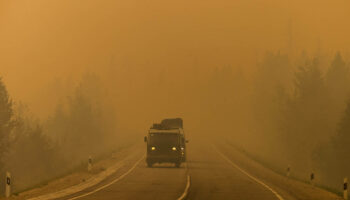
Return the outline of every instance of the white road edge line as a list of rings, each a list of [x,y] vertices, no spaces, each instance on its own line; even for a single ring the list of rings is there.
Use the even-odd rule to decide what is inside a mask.
[[[86,193],[83,194],[69,199],[67,200],[73,200],[88,196],[101,190],[108,187],[113,184],[117,182],[122,179],[134,170],[139,163],[144,159],[145,155],[143,155],[128,171],[117,178],[111,182],[96,189],[90,192]]]
[[[183,200],[187,197],[191,183],[191,178],[189,174],[188,173],[187,171],[187,181],[185,189],[183,193],[177,200]],[[186,164],[186,168],[188,171],[187,162]]]
[[[215,151],[223,158],[231,164],[231,165],[256,182],[260,184],[270,191],[280,200],[284,200],[283,197],[274,190],[269,186],[260,180],[255,177],[251,175],[247,172],[241,168],[236,164],[228,158],[223,154],[213,145],[212,145]]]

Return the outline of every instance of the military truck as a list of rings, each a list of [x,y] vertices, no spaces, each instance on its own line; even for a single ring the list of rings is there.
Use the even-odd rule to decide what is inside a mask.
[[[182,139],[181,137],[182,147],[184,151],[183,161],[185,162],[187,158],[187,152],[186,154],[187,149],[186,147],[186,143],[188,143],[188,139],[187,141],[186,139],[183,127],[183,122],[182,118],[172,118],[168,119],[163,119],[159,125],[164,128],[171,129],[179,129],[181,133]]]
[[[164,119],[160,122],[162,123],[156,123],[150,128],[153,129],[179,129],[179,130],[181,134],[181,141],[182,149],[184,149],[184,154],[183,161],[186,161],[187,156],[186,149],[187,151],[186,144],[189,141],[187,140],[186,139],[183,127],[183,122],[182,118],[170,118],[168,119]]]
[[[157,123],[153,124],[149,131],[148,136],[145,137],[145,142],[147,142],[147,158],[146,160],[149,167],[151,167],[155,163],[170,162],[174,163],[178,168],[181,164],[181,162],[185,162],[187,157],[186,148],[186,143],[188,142],[185,137],[185,134],[183,128],[183,120],[180,118],[172,118],[170,119],[165,119],[160,122],[162,123]],[[155,147],[159,145],[159,148]]]
[[[152,167],[156,163],[174,163],[176,167],[180,167],[181,163],[184,161],[185,151],[183,143],[183,132],[181,132],[181,129],[163,129],[159,127],[157,129],[151,128],[147,136],[145,136],[144,141],[147,142],[147,155],[146,160],[148,167]]]

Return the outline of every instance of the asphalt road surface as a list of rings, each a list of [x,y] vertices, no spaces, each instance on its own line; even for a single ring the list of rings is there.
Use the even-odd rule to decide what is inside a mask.
[[[153,168],[147,168],[144,157],[142,155],[135,159],[129,160],[130,164],[127,164],[120,170],[116,174],[94,187],[61,199],[70,200],[76,199],[89,200],[105,200],[128,199],[132,200],[139,199],[152,200],[157,199],[161,200],[176,199],[182,195],[186,182],[187,175],[185,166],[183,165],[179,168],[175,168],[173,164],[155,164]]]
[[[275,194],[263,185],[250,177],[246,174],[233,166],[227,158],[219,151],[207,142],[197,141],[195,142],[191,141],[188,146],[188,163],[181,166],[181,168],[175,168],[173,164],[166,164],[156,165],[152,168],[148,168],[142,155],[130,160],[128,164],[111,177],[94,187],[61,199],[72,199],[92,200],[101,199],[105,200],[112,199],[145,199],[174,200],[179,198],[184,193],[187,182],[187,174],[191,175],[191,186],[187,198],[191,200],[198,199],[236,199],[243,200],[247,199],[274,200],[279,199]]]
[[[223,199],[232,199],[243,200],[247,199],[262,200],[274,200],[279,199],[271,191],[235,167],[218,152],[212,145],[202,145],[204,144],[194,142],[191,146],[190,151],[191,160],[188,165],[191,176],[191,189],[188,198],[189,200],[210,199],[216,200]]]

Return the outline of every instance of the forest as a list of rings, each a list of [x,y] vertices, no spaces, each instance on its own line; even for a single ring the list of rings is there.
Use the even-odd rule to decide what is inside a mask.
[[[174,82],[172,70],[155,71],[153,78],[143,82],[141,98],[135,98],[131,85],[125,85],[127,93],[121,93],[120,98],[129,99],[129,103],[142,102],[134,105],[136,110],[130,110],[130,115],[118,115],[118,108],[124,107],[108,98],[112,92],[113,84],[94,72],[85,73],[76,84],[56,79],[55,85],[68,85],[69,91],[67,96],[59,100],[53,112],[46,119],[40,119],[34,115],[26,104],[11,98],[11,91],[7,90],[5,81],[1,81],[0,90],[1,122],[0,126],[1,136],[1,175],[10,170],[14,178],[14,188],[18,192],[45,182],[80,167],[84,167],[89,156],[97,157],[119,146],[126,140],[137,142],[137,138],[129,137],[130,132],[122,131],[119,127],[121,118],[131,117],[136,113],[150,113],[144,121],[148,123],[150,117],[159,113],[177,113],[187,119],[187,128],[192,135],[199,133],[208,137],[218,136],[225,139],[237,147],[242,149],[267,166],[283,174],[289,166],[293,177],[299,180],[307,181],[310,173],[314,173],[316,177],[316,184],[337,191],[342,183],[343,178],[349,175],[350,163],[347,159],[349,151],[350,131],[350,92],[349,64],[339,51],[330,56],[324,55],[310,56],[305,52],[293,59],[280,52],[267,52],[257,64],[253,73],[247,74],[243,68],[227,66],[213,68],[209,73],[204,73],[198,65],[188,69],[183,75],[181,84]],[[141,115],[129,124],[140,124]],[[154,109],[169,106],[171,110]],[[143,106],[145,110],[137,110],[138,106]],[[141,139],[143,132],[135,134]],[[54,92],[60,92],[57,88]]]
[[[31,112],[29,107],[23,103],[13,100],[7,90],[4,82],[0,79],[0,112],[1,122],[0,126],[1,144],[1,156],[1,176],[3,177],[6,171],[12,173],[14,192],[19,192],[43,184],[52,179],[63,175],[73,170],[82,169],[86,168],[89,157],[96,158],[104,153],[113,151],[115,147],[116,139],[115,131],[116,127],[114,118],[115,114],[113,108],[108,106],[102,101],[103,89],[99,83],[99,78],[95,75],[91,73],[83,76],[81,80],[73,90],[72,94],[58,103],[54,112],[45,120],[41,121]]]

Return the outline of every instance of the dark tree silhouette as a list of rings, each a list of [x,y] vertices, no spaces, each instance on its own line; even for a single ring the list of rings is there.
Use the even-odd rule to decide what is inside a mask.
[[[9,96],[7,89],[1,78],[0,79],[0,157],[1,158],[3,158],[4,154],[7,150],[7,148],[9,141],[9,137],[12,130],[14,126],[13,113],[12,101]],[[0,164],[2,160],[0,159]]]
[[[334,156],[336,157],[339,164],[339,169],[342,169],[344,176],[346,175],[350,175],[350,161],[348,160],[349,156],[350,148],[349,143],[350,145],[350,99],[348,99],[346,108],[343,116],[339,124],[336,137],[334,138],[333,143],[335,151],[335,155]]]
[[[334,124],[335,124],[340,120],[341,114],[344,110],[346,106],[346,101],[350,91],[350,84],[349,69],[342,57],[340,53],[338,52],[335,56],[326,74],[325,81],[326,79],[326,84],[331,100],[330,105],[332,109],[330,114],[334,120]]]
[[[264,152],[263,157],[270,157],[274,159],[281,156],[284,153],[281,151],[275,151],[272,149],[281,149],[279,140],[280,134],[280,121],[282,118],[283,110],[282,106],[284,105],[287,98],[288,91],[287,90],[290,86],[291,78],[291,66],[287,55],[279,53],[267,53],[259,65],[253,84],[253,92],[252,107],[253,111],[254,127],[256,127],[255,133],[255,141],[262,141],[256,143],[261,148],[269,150],[271,152]]]
[[[314,149],[321,143],[329,140],[331,136],[331,121],[328,116],[329,110],[329,95],[326,89],[325,83],[320,70],[318,60],[314,59],[315,60],[306,62],[304,66],[301,66],[295,74],[295,90],[293,95],[287,105],[286,114],[286,119],[284,122],[285,131],[283,135],[284,139],[284,143],[288,151],[289,158],[291,163],[301,170],[311,170],[312,166],[312,161],[311,159]]]

